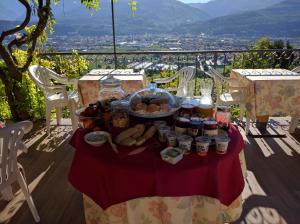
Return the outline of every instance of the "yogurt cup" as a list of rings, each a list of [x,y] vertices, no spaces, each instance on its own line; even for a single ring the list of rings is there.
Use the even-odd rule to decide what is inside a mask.
[[[173,147],[177,145],[177,135],[175,131],[169,131],[166,133],[166,137],[168,145],[169,146],[173,146]]]
[[[178,137],[178,142],[179,148],[183,150],[184,154],[189,154],[191,150],[191,146],[192,144],[193,138],[187,135],[182,135]]]
[[[211,139],[209,137],[205,136],[200,136],[195,139],[196,143],[196,151],[198,155],[202,156],[206,156],[208,152]]]
[[[166,134],[172,129],[168,126],[160,126],[158,127],[159,137],[159,141],[161,142],[165,142],[167,141]]]
[[[216,152],[219,154],[226,154],[227,152],[228,146],[230,139],[228,136],[217,136],[215,137],[216,145]]]

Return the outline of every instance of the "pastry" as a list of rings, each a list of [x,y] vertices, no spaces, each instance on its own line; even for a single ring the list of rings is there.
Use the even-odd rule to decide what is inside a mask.
[[[170,107],[169,104],[163,103],[165,104],[161,104],[160,106],[160,110],[163,112],[169,112],[170,111]]]
[[[151,104],[147,106],[147,111],[148,113],[152,113],[160,111],[160,106],[159,106],[155,104]]]
[[[147,108],[147,105],[144,103],[138,103],[137,105],[136,103],[135,110],[135,111],[144,112],[146,112]]]

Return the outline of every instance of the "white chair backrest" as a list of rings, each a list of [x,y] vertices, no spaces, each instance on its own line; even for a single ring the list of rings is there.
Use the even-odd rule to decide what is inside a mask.
[[[15,170],[18,169],[17,164],[17,148],[19,143],[23,137],[25,132],[27,133],[31,130],[32,126],[32,122],[28,121],[24,121],[15,124],[9,125],[5,127],[0,129],[0,191],[7,187],[7,185],[11,184],[14,180],[16,178],[15,174]]]
[[[29,73],[32,78],[38,87],[42,90],[45,95],[46,96],[50,96],[57,93],[49,88],[46,87],[49,87],[54,86],[52,80],[60,81],[65,78],[63,76],[58,74],[52,70],[42,66],[38,65],[33,65],[29,67]]]
[[[196,73],[196,69],[193,67],[185,67],[181,69],[176,73],[179,75],[179,79],[178,90],[176,96],[184,97],[190,95],[194,90],[191,82],[194,78]]]
[[[32,77],[38,86],[42,86],[47,85],[45,86],[50,86],[52,85],[51,78],[49,75],[49,69],[46,68],[42,66],[38,65],[34,65],[29,67],[29,72]]]

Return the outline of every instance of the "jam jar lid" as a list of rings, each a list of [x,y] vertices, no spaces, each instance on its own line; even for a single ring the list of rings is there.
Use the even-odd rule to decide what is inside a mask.
[[[217,124],[218,125],[217,121],[213,120],[208,120],[203,122],[204,126],[204,128],[213,129],[217,128]]]
[[[203,122],[201,121],[191,121],[190,123],[190,127],[199,127],[203,126]]]

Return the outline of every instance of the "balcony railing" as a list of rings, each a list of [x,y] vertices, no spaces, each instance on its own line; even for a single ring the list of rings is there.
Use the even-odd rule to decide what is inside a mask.
[[[289,69],[300,64],[300,49],[274,49],[270,50],[224,50],[202,51],[137,51],[119,52],[117,53],[118,61],[118,67],[122,68],[130,66],[143,68],[143,66],[148,66],[145,70],[151,70],[157,63],[168,65],[173,68],[180,68],[186,66],[194,66],[199,69],[199,64],[203,59],[215,67],[223,68],[225,72],[227,67],[233,68],[237,67],[258,68],[275,68],[277,67]],[[77,54],[85,57],[90,63],[89,69],[98,68],[114,68],[113,59],[113,53],[105,52],[94,52],[78,52]],[[71,52],[49,52],[40,54],[41,59],[45,57],[49,59],[56,56],[70,57],[75,54]],[[149,65],[142,65],[137,63],[145,63],[149,61]],[[81,74],[86,71],[80,71]],[[132,64],[136,62],[137,65]],[[163,67],[167,68],[168,66]]]

